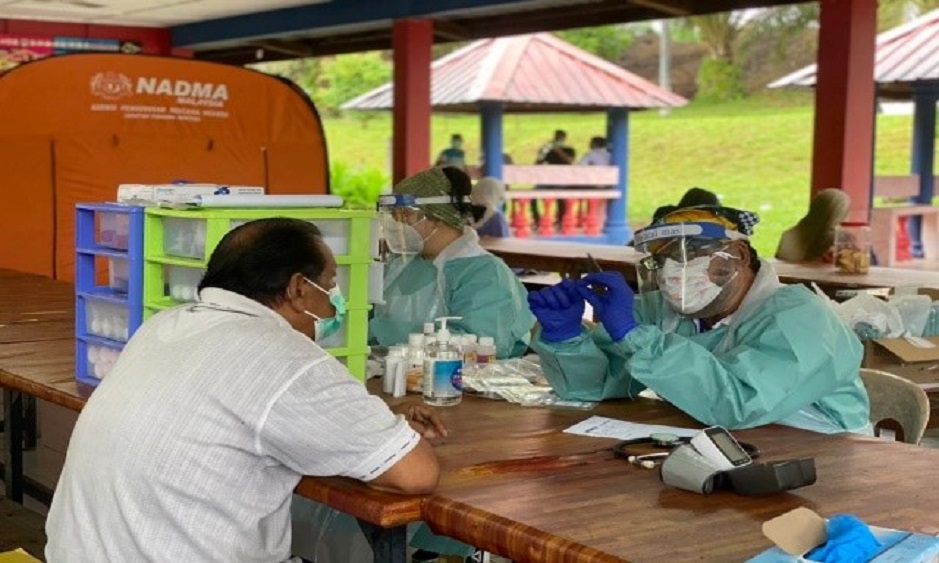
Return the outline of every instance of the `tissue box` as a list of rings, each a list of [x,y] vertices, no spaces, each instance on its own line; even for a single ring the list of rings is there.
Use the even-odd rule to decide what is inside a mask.
[[[919,384],[939,383],[939,337],[921,338],[900,338],[881,339],[864,342],[865,351],[861,367],[883,370],[905,378]]]
[[[748,560],[748,563],[809,563],[815,561],[804,556],[826,541],[826,520],[808,508],[800,507],[764,523],[762,532],[777,545]],[[882,545],[880,551],[871,559],[869,563],[939,563],[939,537],[873,526],[869,529]]]

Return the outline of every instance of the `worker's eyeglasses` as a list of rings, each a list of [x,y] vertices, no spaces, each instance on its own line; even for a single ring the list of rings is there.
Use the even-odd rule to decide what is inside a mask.
[[[700,257],[709,256],[716,252],[726,250],[730,241],[706,239],[690,239],[676,238],[667,242],[650,255],[641,259],[639,263],[642,267],[648,270],[657,270],[663,267],[667,258],[683,264]]]

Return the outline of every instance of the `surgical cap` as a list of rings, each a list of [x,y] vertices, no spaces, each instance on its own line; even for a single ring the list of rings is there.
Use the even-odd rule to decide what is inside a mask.
[[[412,195],[416,197],[452,196],[452,187],[449,179],[439,167],[434,167],[406,178],[393,187],[393,193],[397,195]],[[468,223],[454,204],[425,204],[418,207],[430,217],[442,222],[458,230]]]

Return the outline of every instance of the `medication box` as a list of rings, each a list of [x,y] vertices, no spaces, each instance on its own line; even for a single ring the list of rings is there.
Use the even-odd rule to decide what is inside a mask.
[[[254,186],[236,186],[208,183],[191,183],[189,184],[122,184],[118,186],[117,197],[117,202],[133,203],[145,205],[170,204],[184,204],[190,202],[194,196],[223,194],[244,195],[263,195],[265,191],[264,187]]]

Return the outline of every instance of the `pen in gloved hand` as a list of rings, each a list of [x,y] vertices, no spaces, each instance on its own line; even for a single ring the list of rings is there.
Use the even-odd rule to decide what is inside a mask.
[[[593,273],[602,272],[603,270],[600,266],[596,259],[589,253],[587,253],[588,268],[588,272]],[[593,291],[599,295],[606,295],[607,291],[606,287],[598,286],[590,286]]]

